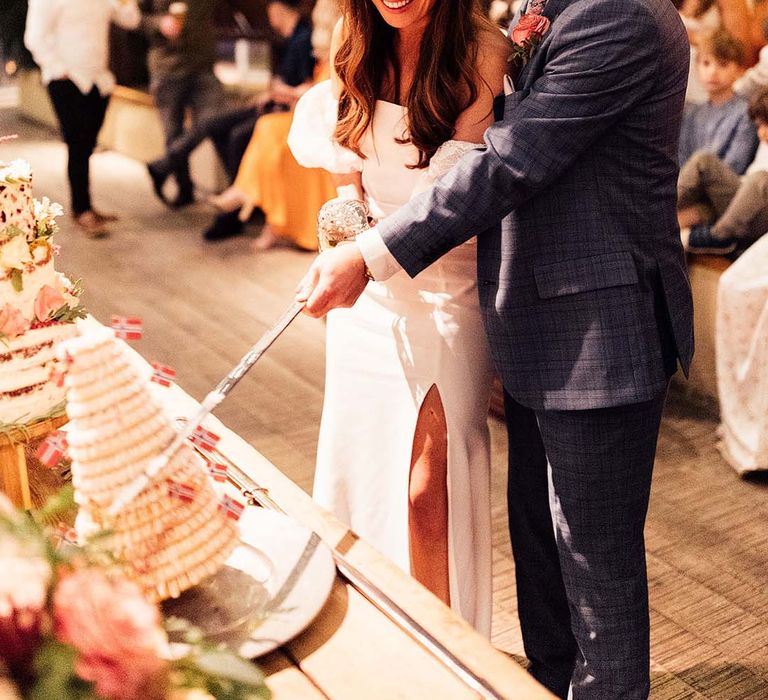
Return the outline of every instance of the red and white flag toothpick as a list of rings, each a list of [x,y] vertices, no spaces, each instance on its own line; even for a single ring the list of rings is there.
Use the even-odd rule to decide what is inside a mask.
[[[60,430],[56,430],[43,440],[36,451],[36,458],[43,464],[51,468],[56,467],[66,454],[67,448],[67,443],[65,431]]]
[[[49,374],[49,379],[53,385],[59,388],[63,387],[65,379],[66,374],[66,370],[58,364],[55,364],[51,366]]]
[[[226,465],[220,463],[208,462],[208,466],[209,472],[213,480],[220,483],[226,482],[228,470]]]
[[[202,426],[198,425],[193,433],[189,438],[190,442],[201,449],[208,451],[212,451],[221,438],[218,435],[206,429]]]
[[[175,380],[176,372],[172,367],[155,362],[152,362],[153,372],[151,379],[151,381],[166,387],[170,387],[171,383]]]
[[[182,483],[168,478],[168,494],[172,497],[177,498],[186,503],[191,503],[195,498],[197,491],[195,487],[188,483]]]
[[[78,545],[78,538],[77,531],[73,528],[68,526],[66,523],[60,522],[56,527],[54,534],[54,537],[57,542],[57,548],[66,545]]]
[[[111,325],[114,330],[117,337],[126,340],[138,340],[142,338],[143,332],[143,323],[141,319],[136,317],[112,316]]]
[[[220,503],[218,508],[219,512],[223,513],[226,517],[235,521],[239,520],[244,510],[245,506],[238,501],[225,494]]]

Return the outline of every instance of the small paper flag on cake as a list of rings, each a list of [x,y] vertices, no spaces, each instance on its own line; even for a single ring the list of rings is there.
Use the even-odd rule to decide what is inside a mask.
[[[143,332],[143,323],[141,319],[136,317],[112,316],[111,325],[114,330],[117,337],[126,340],[138,340],[142,338]]]
[[[201,449],[208,451],[212,451],[221,438],[218,435],[206,429],[202,426],[197,426],[194,432],[189,438],[190,442]]]
[[[195,487],[188,483],[181,483],[171,479],[168,479],[168,491],[169,495],[178,499],[186,503],[190,503],[194,500],[196,493]]]
[[[78,544],[78,537],[76,529],[69,526],[62,522],[60,522],[57,526],[53,536],[57,542],[57,548],[67,545],[74,545]]]
[[[49,379],[56,387],[60,388],[64,386],[64,383],[66,372],[61,368],[56,365],[53,365],[50,370]]]
[[[219,506],[219,511],[226,515],[229,518],[235,521],[239,520],[244,510],[245,506],[236,500],[225,494],[222,499]]]
[[[210,462],[208,462],[209,473],[214,481],[222,483],[226,481],[228,472],[227,467],[225,464]]]
[[[171,382],[173,382],[176,376],[176,371],[171,367],[153,361],[152,365],[153,369],[153,374],[150,380],[165,387],[170,387]]]
[[[35,455],[41,463],[52,468],[59,464],[66,453],[67,449],[67,441],[64,431],[56,430],[49,435],[46,439],[42,441]]]

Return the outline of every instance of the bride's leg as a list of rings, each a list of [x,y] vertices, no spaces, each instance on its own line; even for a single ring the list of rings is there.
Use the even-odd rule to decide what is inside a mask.
[[[450,605],[448,565],[447,428],[441,397],[437,388],[434,384],[428,392],[421,406],[414,435],[409,484],[409,542],[412,575],[444,602]]]

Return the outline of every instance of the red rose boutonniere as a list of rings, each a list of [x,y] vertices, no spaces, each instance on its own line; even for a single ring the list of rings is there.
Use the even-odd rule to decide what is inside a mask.
[[[549,28],[551,20],[536,12],[530,11],[523,15],[512,31],[510,37],[513,43],[513,49],[509,61],[516,76],[524,67],[537,47],[541,42],[543,36]]]

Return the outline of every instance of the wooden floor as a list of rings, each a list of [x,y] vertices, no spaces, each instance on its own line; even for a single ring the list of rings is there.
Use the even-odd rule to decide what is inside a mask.
[[[669,403],[661,435],[647,534],[652,620],[653,699],[715,698],[719,700],[764,700],[768,698],[768,478],[739,479],[719,456],[714,447],[716,422],[673,396]],[[58,268],[84,280],[87,304],[96,317],[107,321],[112,313],[143,317],[146,337],[135,345],[144,356],[176,367],[180,385],[200,399],[230,368],[291,300],[292,290],[313,256],[286,248],[255,254],[249,248],[255,234],[213,245],[203,243],[199,232],[212,214],[203,203],[175,214],[155,201],[142,165],[114,153],[101,153],[92,158],[95,205],[122,217],[109,240],[87,241],[66,221],[62,228]],[[323,323],[300,317],[216,413],[306,490],[310,490],[323,386]],[[515,611],[514,576],[505,523],[505,440],[501,424],[492,420],[494,485],[493,493],[495,584],[494,644],[521,659],[523,653]],[[23,155],[34,164],[36,196],[46,195],[68,206],[64,181],[65,151],[48,133],[17,121],[12,110],[0,110],[0,134],[18,132],[22,139],[0,146],[0,160]]]

